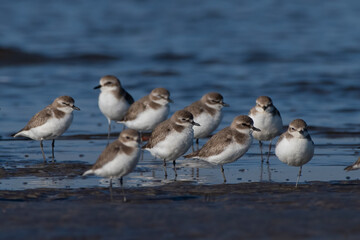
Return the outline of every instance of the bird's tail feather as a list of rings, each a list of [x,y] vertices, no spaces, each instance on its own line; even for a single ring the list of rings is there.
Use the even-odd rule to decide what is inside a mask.
[[[11,136],[15,138],[16,137],[21,135],[21,132],[24,130],[21,130],[15,133],[11,134]]]
[[[86,176],[94,173],[95,172],[91,169],[89,170],[88,170],[85,172],[84,172],[82,176]]]
[[[185,155],[184,158],[196,158],[198,154],[198,151],[195,151],[195,152]]]
[[[345,171],[349,171],[354,170],[353,165],[351,165],[344,168]]]

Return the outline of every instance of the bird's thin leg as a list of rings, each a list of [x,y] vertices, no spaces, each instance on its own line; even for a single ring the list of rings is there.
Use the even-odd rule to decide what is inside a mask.
[[[269,181],[270,183],[271,181],[271,177],[270,164],[267,164],[268,177]]]
[[[124,190],[123,185],[123,179],[121,176],[120,181],[120,185],[122,190],[123,198],[123,202],[126,202],[127,201]]]
[[[267,155],[267,159],[266,163],[269,163],[269,159],[271,151],[272,145],[272,138],[270,141],[268,154]]]
[[[199,150],[199,139],[196,139],[196,150]]]
[[[297,187],[299,180],[299,179],[301,175],[302,170],[302,166],[300,166],[300,167],[297,179],[296,184],[295,188],[296,187]]]
[[[109,143],[111,129],[111,119],[108,119],[108,133],[107,140],[108,138],[107,146]]]
[[[110,196],[110,200],[113,201],[113,197],[112,184],[112,178],[111,176],[109,186]]]
[[[166,164],[166,160],[164,159],[163,165],[164,171],[164,175],[165,179],[167,179],[167,175]]]
[[[224,182],[225,184],[226,182],[226,177],[225,177],[223,165],[219,165],[221,166],[221,171],[223,176]]]
[[[144,150],[142,149],[140,149],[141,152],[140,155],[141,153],[140,160],[143,160],[144,156]],[[140,145],[141,147],[143,142],[142,139],[142,134],[143,136],[142,132],[139,133],[140,141]]]
[[[173,170],[174,168],[175,177],[177,177],[176,165],[176,161],[174,159],[173,161]]]
[[[261,170],[260,175],[260,182],[264,181],[263,180],[263,162],[261,162],[261,165],[260,172]]]
[[[53,139],[52,142],[52,158],[53,164],[55,161],[54,151],[55,143],[55,139]]]
[[[260,141],[259,140],[259,144],[261,156],[261,162],[265,161],[263,159],[262,145],[262,142]]]
[[[46,159],[45,154],[43,148],[43,140],[40,140],[40,145],[42,153],[43,158],[45,163],[46,163]]]

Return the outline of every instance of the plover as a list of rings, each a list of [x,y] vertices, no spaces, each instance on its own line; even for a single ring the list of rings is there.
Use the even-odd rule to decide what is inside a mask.
[[[196,139],[196,143],[198,146],[199,139],[208,137],[219,125],[221,121],[223,115],[222,110],[223,107],[227,107],[230,106],[223,101],[223,96],[216,92],[211,92],[203,95],[201,99],[184,108],[186,110],[192,113],[194,117],[194,121],[200,124],[200,126],[194,126],[194,138]]]
[[[156,126],[158,124],[166,119],[169,113],[169,103],[173,101],[170,98],[170,94],[168,90],[164,88],[154,88],[149,95],[145,96],[137,101],[131,105],[127,112],[122,121],[119,121],[119,123],[123,123],[126,127],[139,131],[140,133],[145,132],[152,131]]]
[[[249,115],[254,121],[254,126],[262,130],[261,131],[253,133],[253,137],[259,141],[260,150],[261,154],[261,160],[263,163],[262,141],[270,141],[269,145],[269,149],[267,157],[267,163],[269,163],[269,159],[272,145],[272,141],[275,137],[280,135],[282,131],[283,126],[282,119],[280,113],[273,104],[271,98],[267,96],[261,96],[256,99],[256,106],[250,110]]]
[[[302,166],[311,160],[314,154],[314,144],[307,129],[307,125],[305,121],[301,119],[295,119],[290,123],[287,131],[281,135],[276,144],[275,153],[279,160],[291,166],[296,166],[300,167],[296,183],[296,188],[300,177],[301,176]]]
[[[251,134],[254,131],[261,131],[253,125],[253,120],[249,117],[245,115],[241,115],[236,117],[235,117],[233,121],[230,126],[223,129],[218,132],[209,139],[200,150],[194,152],[183,157],[187,158],[191,158],[200,159],[208,162],[213,164],[220,165],[224,181],[226,183],[226,178],[224,173],[223,164],[234,162],[245,154],[251,146],[253,138]]]
[[[62,96],[55,99],[52,104],[48,106],[33,116],[30,120],[25,127],[18,132],[12,135],[14,137],[21,136],[30,138],[34,140],[39,140],[42,153],[44,161],[46,162],[46,159],[43,148],[43,140],[52,140],[52,158],[54,162],[54,151],[55,139],[64,133],[68,129],[72,122],[73,118],[73,110],[80,110],[78,107],[74,106],[74,98],[67,96]]]
[[[114,76],[110,75],[106,75],[100,79],[100,85],[93,88],[96,89],[100,88],[101,92],[99,95],[98,104],[100,111],[104,114],[108,121],[108,140],[109,140],[111,129],[111,120],[118,121],[122,120],[131,104],[134,103],[134,99],[132,97],[121,85],[119,79]]]
[[[360,167],[360,157],[351,165],[346,167],[344,170],[348,171],[353,170],[359,169]]]
[[[107,146],[105,150],[101,154],[92,168],[84,173],[83,176],[94,174],[98,176],[110,178],[110,183],[109,187],[111,196],[112,199],[112,178],[120,178],[120,183],[122,190],[124,203],[126,200],[123,187],[123,177],[133,171],[137,164],[140,156],[140,139],[139,134],[136,130],[130,129],[125,129],[120,133],[119,138]]]
[[[192,143],[194,134],[193,127],[200,125],[193,120],[193,115],[189,112],[185,110],[179,110],[172,115],[170,119],[166,120],[158,125],[154,130],[151,135],[146,145],[143,146],[143,149],[148,150],[153,156],[163,160],[164,166],[165,177],[167,177],[166,166],[166,161],[173,161],[175,176],[177,176],[176,167],[176,159],[183,155],[190,147]]]

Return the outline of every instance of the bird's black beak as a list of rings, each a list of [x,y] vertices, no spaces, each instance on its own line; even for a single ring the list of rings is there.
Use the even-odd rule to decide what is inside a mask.
[[[94,87],[94,89],[97,89],[101,88],[101,85],[97,85],[99,86]]]
[[[222,102],[222,106],[225,107],[230,107],[230,105],[224,102]]]
[[[252,130],[260,132],[261,130],[253,126],[251,128]]]
[[[302,135],[306,135],[304,134],[308,131],[305,129],[301,130],[298,132]]]
[[[200,124],[195,122],[192,120],[191,123],[192,124],[195,126],[200,126]]]
[[[72,109],[79,111],[80,111],[80,108],[76,107],[77,106],[72,106]]]

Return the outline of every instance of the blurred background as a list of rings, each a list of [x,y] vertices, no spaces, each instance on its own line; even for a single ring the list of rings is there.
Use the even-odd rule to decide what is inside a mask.
[[[34,152],[29,158],[40,162],[38,143],[34,141],[12,141],[10,134],[21,129],[32,116],[59,96],[68,95],[73,97],[81,111],[75,113],[73,124],[64,135],[91,134],[106,134],[107,122],[97,106],[98,91],[92,90],[102,76],[109,74],[116,75],[130,94],[137,100],[158,86],[168,88],[174,101],[171,107],[171,113],[188,105],[210,91],[219,91],[231,107],[226,109],[220,129],[228,125],[236,115],[247,114],[259,95],[268,95],[282,114],[284,125],[296,118],[303,118],[311,127],[311,134],[317,146],[316,155],[311,163],[322,171],[325,166],[331,167],[338,166],[335,171],[341,172],[341,176],[324,179],[329,180],[346,178],[341,168],[355,160],[359,154],[360,112],[360,31],[358,25],[360,21],[360,2],[355,0],[341,1],[300,0],[296,1],[274,0],[242,1],[228,0],[221,1],[213,0],[183,1],[167,0],[152,1],[148,0],[60,1],[37,0],[31,1],[20,0],[16,1],[0,1],[0,135],[2,148],[1,159],[19,161],[25,153],[16,149],[20,146]],[[86,141],[64,142],[60,144],[58,159],[78,161],[77,152],[86,152],[90,143]],[[93,163],[105,145],[101,143],[95,143],[94,155],[85,160]],[[259,165],[258,147],[255,141],[248,155]],[[274,156],[273,162],[283,166]],[[114,131],[120,131],[122,127],[117,125]]]

